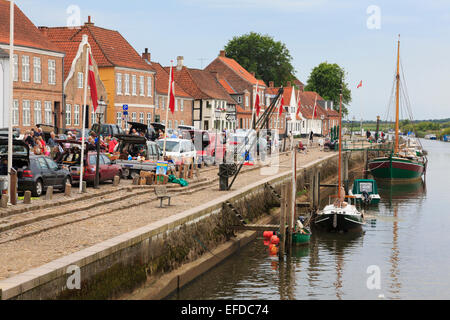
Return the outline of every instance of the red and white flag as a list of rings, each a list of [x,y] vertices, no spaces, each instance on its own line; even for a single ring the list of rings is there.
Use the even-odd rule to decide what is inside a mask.
[[[258,90],[257,88],[256,93],[256,100],[255,104],[256,112],[257,117],[259,117],[259,114],[261,109]]]
[[[314,107],[313,118],[314,120],[317,115],[317,96],[316,94],[315,102]]]
[[[361,80],[357,87],[358,88],[362,87],[362,80]]]
[[[284,100],[283,96],[280,103],[279,112],[279,116],[282,116],[282,114],[284,110],[283,108],[284,104]]]
[[[173,69],[172,65],[170,70],[169,89],[169,108],[172,113],[173,114],[175,110],[175,97],[174,80]]]
[[[88,79],[90,88],[92,103],[93,103],[94,111],[95,112],[98,106],[98,98],[96,82],[95,78],[94,65],[93,67],[91,55],[89,52],[89,64]]]
[[[297,101],[298,99],[298,104],[297,108],[296,117],[298,117],[300,112],[301,107],[300,92],[299,90],[298,94],[298,98]]]

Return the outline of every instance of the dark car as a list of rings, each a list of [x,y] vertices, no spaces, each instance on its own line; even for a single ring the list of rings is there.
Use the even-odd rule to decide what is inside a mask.
[[[70,172],[64,169],[51,159],[42,155],[31,155],[28,146],[23,140],[13,140],[13,160],[12,167],[17,171],[18,183],[18,191],[23,192],[28,190],[31,191],[33,196],[40,197],[50,185],[57,189],[64,189],[66,184],[71,182]],[[8,140],[0,137],[0,154],[1,158],[0,169],[0,177],[5,177],[7,173]]]
[[[115,124],[98,124],[96,123],[92,125],[91,131],[95,132],[96,133],[100,133],[101,136],[105,137],[109,136],[114,137],[121,134],[125,134],[124,133],[123,129],[119,126]]]
[[[153,125],[148,126],[148,125],[136,122],[127,122],[130,126],[130,134],[134,129],[139,134],[143,133],[146,139],[148,140],[155,141],[158,137],[158,135]]]
[[[23,192],[29,190],[31,191],[34,197],[40,197],[49,186],[52,186],[56,189],[64,190],[66,184],[71,184],[72,181],[69,170],[63,168],[50,158],[42,155],[30,155],[28,167],[24,167],[18,170],[18,191]]]

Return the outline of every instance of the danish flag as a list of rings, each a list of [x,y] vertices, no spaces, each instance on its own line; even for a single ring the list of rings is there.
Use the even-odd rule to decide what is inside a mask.
[[[98,98],[96,82],[95,77],[94,67],[92,63],[92,60],[90,52],[89,54],[89,66],[88,79],[90,88],[92,103],[93,101],[94,112],[95,112],[98,106]]]
[[[172,65],[170,70],[169,89],[169,108],[173,115],[175,108],[175,97],[174,80],[173,69]]]

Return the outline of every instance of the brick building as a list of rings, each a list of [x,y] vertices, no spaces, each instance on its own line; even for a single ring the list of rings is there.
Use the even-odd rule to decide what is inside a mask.
[[[174,79],[179,86],[194,99],[193,104],[193,114],[192,116],[194,128],[205,130],[216,129],[235,129],[236,125],[234,118],[236,114],[236,102],[228,93],[218,80],[217,75],[205,70],[193,69],[188,68],[183,65],[183,61],[180,56],[177,62],[177,66],[173,68],[174,74]],[[167,72],[169,67],[165,67]]]
[[[175,82],[174,88],[175,96],[175,110],[173,114],[169,111],[168,128],[172,128],[177,129],[179,125],[184,125],[193,126],[193,122],[192,118],[194,99],[189,94],[184,91],[182,87]],[[168,100],[169,74],[166,69],[156,62],[150,62],[156,73],[156,77],[155,81],[156,85],[155,90],[155,122],[165,123],[166,109],[168,106]]]
[[[37,28],[17,6],[15,6],[14,15],[14,71],[12,125],[19,128],[23,131],[34,127],[38,124],[60,125],[62,121],[63,85],[63,59],[65,55],[63,51],[53,43],[44,35]],[[9,53],[10,1],[0,0],[0,49]],[[2,108],[8,107],[3,103]]]
[[[237,127],[242,128],[252,128],[252,116],[253,108],[256,97],[256,89],[258,86],[258,93],[260,97],[261,112],[263,112],[265,107],[269,105],[269,98],[266,94],[267,85],[262,80],[256,79],[254,73],[250,73],[234,60],[226,57],[225,51],[222,50],[217,58],[208,65],[204,70],[217,73],[217,77],[226,81],[233,89],[234,93],[231,95],[239,107],[237,109]]]
[[[153,121],[155,100],[154,88],[155,80],[155,71],[147,61],[140,55],[136,51],[119,32],[95,26],[89,17],[88,22],[78,28],[58,27],[52,28],[40,27],[55,44],[71,42],[80,43],[84,34],[88,35],[94,58],[98,66],[99,76],[106,88],[107,98],[106,123],[116,123],[125,128],[125,121],[148,123]],[[123,116],[123,105],[128,105],[128,117]]]

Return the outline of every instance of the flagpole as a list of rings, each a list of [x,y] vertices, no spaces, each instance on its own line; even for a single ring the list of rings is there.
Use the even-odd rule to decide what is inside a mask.
[[[14,10],[14,1],[10,0],[10,55],[9,59],[10,59],[9,63],[10,69],[10,87],[9,96],[10,94],[9,100],[10,99],[8,131],[8,190],[8,194],[15,188],[11,188],[11,178],[10,173],[12,168],[13,154],[13,132],[12,127],[14,98],[13,100],[14,69]],[[10,194],[10,202],[12,198]]]
[[[173,60],[171,60],[171,65],[169,77],[169,86],[168,90],[167,99],[165,127],[164,137],[163,152],[164,158],[166,155],[166,144],[168,125],[169,106],[170,104],[170,95],[172,83],[171,80],[172,80],[173,66]]]
[[[82,186],[84,167],[84,160],[85,138],[85,130],[84,130],[86,122],[86,116],[87,90],[88,74],[89,56],[90,52],[89,48],[90,48],[88,43],[85,44],[87,44],[86,53],[86,65],[85,69],[84,88],[83,118],[82,131],[81,157],[79,188],[79,192],[82,193]],[[99,139],[99,137],[96,138]]]

